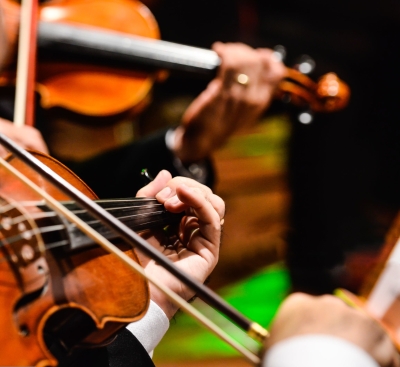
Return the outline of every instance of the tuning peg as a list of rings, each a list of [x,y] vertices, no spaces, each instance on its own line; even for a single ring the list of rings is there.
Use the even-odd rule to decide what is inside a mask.
[[[305,124],[305,125],[309,124],[313,122],[314,117],[313,113],[308,110],[307,111],[303,111],[299,113],[297,117],[300,123]]]
[[[311,73],[315,68],[316,64],[314,60],[308,55],[302,55],[298,60],[298,61],[294,67],[296,69],[302,73],[303,74],[307,75]]]
[[[287,52],[285,47],[281,45],[275,45],[277,46],[273,47],[274,52],[273,53],[276,58],[280,61],[284,61],[286,57]]]

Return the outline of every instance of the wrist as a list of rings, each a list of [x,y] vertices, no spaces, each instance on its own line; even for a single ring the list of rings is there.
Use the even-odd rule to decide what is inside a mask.
[[[178,126],[176,129],[168,133],[166,138],[167,146],[170,150],[185,166],[189,166],[194,163],[204,160],[212,151],[212,136],[207,136],[207,138],[200,138],[199,132],[187,127]]]
[[[167,298],[168,297],[157,288],[151,284],[150,287],[151,300],[163,311],[169,320],[171,320],[179,309],[179,307],[177,306]]]
[[[183,142],[184,130],[180,125],[173,130],[169,130],[167,133],[166,138],[166,144],[168,149],[172,152],[174,156],[180,160],[182,162],[186,162],[187,160],[187,156]]]
[[[178,127],[176,129],[172,129],[168,130],[165,136],[165,141],[167,148],[171,151],[174,156],[173,164],[179,175],[191,178],[201,183],[206,184],[209,174],[209,168],[206,158],[198,161],[190,161],[187,154],[184,154],[185,150],[182,147],[183,136],[183,132],[182,128]]]
[[[127,329],[137,338],[149,354],[151,355],[153,351],[161,340],[167,331],[169,327],[169,321],[163,311],[154,301],[150,301],[149,307],[147,312],[142,319],[127,325]]]

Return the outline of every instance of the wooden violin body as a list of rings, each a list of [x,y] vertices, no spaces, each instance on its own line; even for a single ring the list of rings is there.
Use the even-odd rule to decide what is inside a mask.
[[[41,200],[1,166],[0,173],[0,252],[0,295],[1,299],[0,338],[0,365],[33,365],[38,366],[57,365],[57,361],[49,349],[55,346],[67,353],[76,346],[98,345],[107,342],[124,324],[140,319],[147,309],[149,300],[148,283],[140,276],[121,264],[119,260],[99,247],[92,246],[79,250],[71,251],[69,246],[63,246],[63,242],[69,243],[68,233],[63,230],[64,225],[63,221],[39,208],[37,203]],[[52,168],[89,197],[96,198],[92,191],[70,171],[47,156],[37,155],[40,160]],[[18,160],[10,157],[9,162],[33,181],[59,200],[67,200],[64,194],[55,189],[32,170]],[[129,256],[137,261],[134,251],[126,245],[118,244]]]
[[[160,77],[159,70],[163,69],[214,76],[221,60],[214,51],[157,40],[160,36],[157,24],[147,7],[137,1],[131,0],[58,0],[43,4],[40,9],[40,20],[38,30],[38,42],[40,61],[38,66],[37,89],[41,96],[41,103],[44,108],[59,107],[87,116],[111,116],[128,112],[139,113],[147,103],[150,90],[155,78]],[[348,86],[333,73],[320,79],[318,83],[296,70],[288,69],[287,78],[279,86],[276,94],[277,98],[289,97],[292,104],[307,107],[316,112],[331,112],[344,108],[348,103],[350,92]],[[17,5],[9,0],[2,0],[3,8],[15,16]],[[10,83],[13,77],[3,75],[0,85]],[[10,43],[15,42],[15,36],[9,35]],[[10,26],[10,34],[15,26]]]
[[[101,57],[89,57],[89,63],[76,62],[79,58],[65,62],[56,56],[49,46],[42,48],[43,62],[39,64],[38,73],[38,83],[42,106],[48,108],[55,106],[60,106],[68,110],[91,116],[107,116],[130,111],[135,114],[139,113],[147,103],[149,94],[154,81],[154,76],[134,68],[133,62],[127,67],[122,68],[114,67],[112,61],[101,62]],[[154,18],[148,8],[138,1],[126,0],[104,0],[96,1],[90,0],[80,1],[64,0],[44,4],[40,10],[40,24],[54,25],[59,24],[77,26],[87,30],[110,32],[115,32],[122,38],[130,35],[134,35],[151,39],[160,37],[158,26]],[[85,61],[86,54],[80,59]],[[39,35],[39,40],[44,38]]]
[[[109,62],[104,63],[97,61],[98,57],[94,56],[89,63],[85,63],[85,54],[73,60],[68,60],[49,44],[50,48],[44,47],[41,54],[45,54],[38,66],[36,88],[41,97],[41,104],[44,108],[59,107],[88,116],[107,116],[133,110],[137,113],[146,103],[146,99],[153,83],[153,76],[148,73],[138,71],[132,67],[123,69],[114,67]],[[106,32],[118,32],[121,38],[134,34],[138,36],[150,38],[159,38],[159,30],[156,22],[149,10],[141,3],[137,1],[120,0],[112,1],[106,0],[94,1],[90,0],[80,1],[62,0],[43,4],[40,8],[40,24],[51,25],[69,25],[84,30],[91,30]],[[2,1],[5,17],[13,18],[17,17],[18,10],[16,2],[8,1]],[[15,42],[15,37],[12,33],[16,31],[16,21],[8,20],[10,45]],[[4,74],[0,84],[9,84],[13,78],[12,73]],[[9,53],[15,53],[15,47],[11,46]],[[8,55],[8,59],[13,59],[13,55]],[[39,33],[38,40],[42,38]]]

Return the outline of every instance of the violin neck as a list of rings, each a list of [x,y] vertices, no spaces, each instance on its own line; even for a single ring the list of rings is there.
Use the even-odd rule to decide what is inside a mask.
[[[96,64],[100,62],[106,65],[114,65],[126,67],[139,66],[146,68],[165,69],[213,76],[220,64],[220,58],[214,51],[163,41],[133,36],[117,32],[93,28],[91,29],[63,24],[41,21],[38,28],[38,45],[40,53],[44,54],[48,53],[53,56],[72,57],[78,60],[85,60]]]
[[[95,202],[134,231],[141,231],[155,229],[161,229],[168,225],[176,224],[180,222],[183,214],[174,214],[165,210],[163,205],[158,202],[154,199],[140,198],[134,198],[130,199],[99,200]],[[75,225],[70,223],[66,219],[58,217],[58,220],[64,224],[64,233],[69,239],[69,245],[68,250],[73,251],[80,250],[95,245],[92,239],[78,229]],[[115,232],[111,230],[99,221],[95,219],[86,211],[73,202],[65,202],[64,205],[81,219],[103,236],[109,240],[113,240],[117,238]],[[44,207],[38,206],[44,211],[49,210]]]

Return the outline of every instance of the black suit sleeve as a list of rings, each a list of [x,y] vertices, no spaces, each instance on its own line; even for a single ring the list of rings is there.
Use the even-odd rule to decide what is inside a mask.
[[[125,328],[123,328],[113,343],[106,347],[108,356],[109,364],[110,367],[154,367],[153,362],[149,355],[142,345],[130,331]]]
[[[103,347],[87,349],[76,349],[71,353],[67,355],[61,349],[51,348],[51,352],[56,356],[59,361],[58,367],[89,367],[93,366],[98,367],[154,367],[154,363],[147,352],[142,345],[130,331],[125,328],[123,328],[112,343]]]
[[[163,130],[143,139],[134,142],[126,146],[106,152],[94,158],[81,163],[68,162],[64,162],[67,166],[73,170],[81,179],[87,183],[100,198],[134,197],[139,189],[148,183],[141,174],[141,170],[146,168],[153,177],[157,175],[162,169],[166,169],[174,176],[180,175],[174,164],[174,156],[166,146],[165,139],[166,130]],[[212,186],[214,181],[213,176],[213,169],[210,161],[207,160],[206,165],[209,172],[208,178],[206,184]]]

